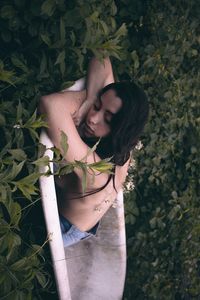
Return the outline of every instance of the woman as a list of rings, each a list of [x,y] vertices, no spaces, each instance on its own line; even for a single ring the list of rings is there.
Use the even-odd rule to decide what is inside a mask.
[[[85,193],[83,195],[81,183],[83,174],[81,169],[75,168],[73,173],[56,179],[58,194],[58,205],[64,244],[65,246],[73,244],[96,233],[99,221],[113,203],[125,180],[129,163],[130,151],[135,145],[147,119],[148,113],[148,106],[147,99],[143,91],[133,83],[114,83],[112,68],[109,58],[104,59],[102,63],[94,57],[90,63],[88,73],[86,90],[79,92],[64,92],[52,94],[42,97],[40,107],[40,111],[46,114],[49,126],[48,133],[52,141],[56,147],[60,148],[61,134],[62,130],[68,137],[69,148],[64,157],[66,161],[71,162],[84,159],[88,163],[93,163],[107,157],[111,157],[114,164],[113,175],[95,172],[93,174],[87,173],[87,185]],[[101,139],[95,153],[88,150],[100,139]]]

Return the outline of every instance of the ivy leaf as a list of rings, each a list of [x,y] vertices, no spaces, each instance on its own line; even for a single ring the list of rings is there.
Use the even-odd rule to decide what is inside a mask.
[[[24,165],[25,161],[23,161],[18,164],[17,163],[13,161],[13,162],[12,166],[9,166],[4,172],[0,173],[0,180],[3,182],[10,181],[14,179],[19,174],[22,169]]]
[[[31,200],[32,197],[30,196],[35,195],[36,195],[38,191],[38,189],[35,185],[36,181],[38,180],[41,175],[40,173],[34,173],[32,174],[27,176],[20,180],[16,182],[13,182],[15,185],[23,194],[27,199]]]

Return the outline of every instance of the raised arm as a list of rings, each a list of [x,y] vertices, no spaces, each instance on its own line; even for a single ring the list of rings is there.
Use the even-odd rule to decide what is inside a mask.
[[[110,83],[114,83],[114,78],[113,74],[112,67],[109,57],[106,58],[101,61],[99,60],[95,57],[93,57],[90,62],[89,65],[87,76],[86,89],[86,99],[92,102],[93,103],[96,99],[96,97],[98,93],[102,88]]]
[[[109,58],[105,58],[103,61],[99,61],[95,56],[90,62],[88,70],[86,91],[83,91],[79,93],[73,92],[64,92],[56,93],[42,97],[40,105],[40,112],[46,114],[49,127],[48,134],[56,147],[60,148],[61,136],[62,130],[68,137],[69,148],[65,157],[66,161],[82,160],[89,151],[89,147],[83,142],[78,133],[73,120],[72,115],[77,112],[80,106],[83,108],[83,103],[89,103],[88,110],[94,102],[99,91],[106,85],[114,81],[111,63]],[[99,186],[103,185],[108,177],[106,174],[103,174],[98,177]],[[94,159],[93,154],[89,154],[87,157],[87,163],[93,163]],[[81,170],[75,170],[78,176],[82,176]],[[96,161],[101,160],[96,154],[95,157]],[[91,177],[91,182],[94,180]],[[83,102],[84,98],[87,100]]]
[[[66,161],[73,162],[76,160],[79,161],[86,157],[87,157],[84,161],[88,163],[93,163],[101,160],[96,153],[94,158],[93,152],[89,151],[89,147],[82,141],[76,128],[73,120],[71,115],[72,109],[72,105],[73,101],[67,101],[66,97],[66,93],[55,93],[42,97],[40,103],[40,112],[45,114],[49,127],[47,130],[48,134],[52,141],[54,145],[62,151],[61,146],[61,132],[63,132],[67,135],[68,139],[68,143],[69,147],[67,152],[64,157]],[[94,182],[94,178],[93,175],[88,173],[87,175],[88,189],[98,188],[104,185],[108,178],[108,174],[101,174],[97,176],[99,182]],[[79,178],[82,178],[83,174],[81,169],[76,168],[75,171]],[[68,97],[72,96],[74,93],[67,93]]]
[[[89,65],[87,74],[86,87],[86,96],[85,100],[79,109],[74,116],[74,121],[76,125],[79,125],[89,110],[92,105],[93,105],[97,98],[97,96],[100,90],[107,85],[114,82],[114,79],[112,67],[109,57],[106,58],[101,60],[101,61],[95,57],[93,57],[90,62]]]

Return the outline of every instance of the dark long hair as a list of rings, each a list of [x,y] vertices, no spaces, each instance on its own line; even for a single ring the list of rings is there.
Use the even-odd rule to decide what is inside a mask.
[[[106,92],[111,89],[115,91],[117,96],[122,100],[122,107],[119,112],[114,115],[111,122],[111,133],[106,137],[101,139],[101,140],[97,147],[96,152],[101,159],[112,157],[111,161],[114,163],[114,169],[116,165],[123,165],[127,161],[130,156],[130,151],[135,147],[146,123],[148,118],[149,108],[147,97],[142,89],[132,82],[119,82],[115,83],[112,83],[106,86],[100,91],[99,96],[100,97]],[[113,180],[113,185],[116,191],[115,184],[115,173],[109,175],[106,183],[101,187],[93,191],[89,191],[82,195],[80,193],[72,199],[81,198],[92,195],[102,190],[107,186],[111,179]],[[83,138],[84,142],[90,147],[92,147],[98,142],[98,138]]]
[[[143,90],[133,82],[115,82],[117,83],[112,83],[106,86],[100,91],[99,96],[100,97],[106,92],[111,89],[115,91],[117,97],[119,97],[122,101],[122,107],[119,112],[114,115],[111,122],[111,132],[106,138],[102,138],[96,150],[97,154],[102,158],[112,157],[111,161],[116,165],[123,165],[127,161],[130,156],[130,152],[136,145],[143,130],[148,118],[149,108],[147,97]],[[91,139],[84,139],[88,146],[93,146],[98,140],[93,138]]]

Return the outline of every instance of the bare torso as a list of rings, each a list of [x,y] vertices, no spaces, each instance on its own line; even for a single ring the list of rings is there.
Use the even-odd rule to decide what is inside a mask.
[[[72,173],[61,177],[56,177],[56,182],[58,201],[58,206],[60,214],[67,218],[70,222],[78,227],[81,231],[86,231],[92,228],[98,222],[113,203],[115,201],[117,193],[113,185],[113,180],[111,180],[105,188],[99,192],[88,196],[82,197],[82,183],[80,178],[74,173]],[[73,103],[72,108],[72,113],[78,110],[85,98],[85,91],[80,92],[69,92],[66,94],[70,97],[70,102]],[[115,173],[115,186],[118,192],[120,190],[127,174],[128,162],[122,167],[117,166]],[[94,187],[93,191],[97,188],[101,187],[98,183],[98,176],[95,176],[94,181]]]

